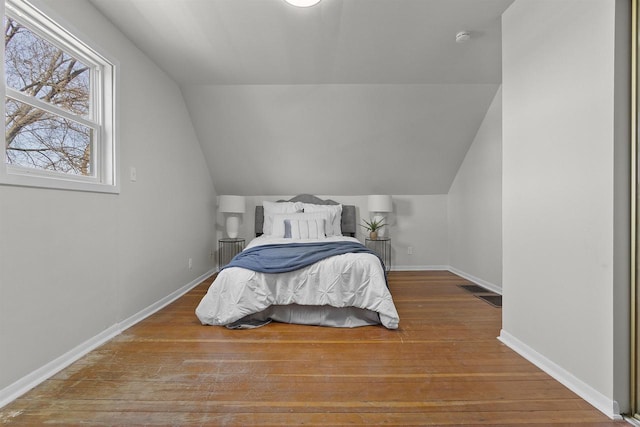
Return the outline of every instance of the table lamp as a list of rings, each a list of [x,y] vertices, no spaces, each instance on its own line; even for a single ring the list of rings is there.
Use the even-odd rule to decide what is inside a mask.
[[[219,211],[226,214],[226,231],[229,238],[237,238],[238,234],[241,215],[246,211],[245,203],[245,199],[243,196],[227,195],[221,195],[219,198]]]
[[[393,211],[392,198],[390,195],[370,195],[368,198],[368,208],[373,220],[379,222],[385,222],[385,214]],[[378,237],[385,237],[385,226],[378,230]]]

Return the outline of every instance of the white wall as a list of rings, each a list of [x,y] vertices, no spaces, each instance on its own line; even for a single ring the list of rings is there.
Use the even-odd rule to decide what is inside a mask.
[[[421,195],[405,196],[393,195],[394,212],[387,216],[388,225],[387,236],[391,238],[392,254],[392,270],[448,269],[447,210],[447,195],[441,195],[425,196]],[[247,211],[243,216],[240,232],[240,237],[244,237],[247,242],[254,236],[254,213],[256,205],[261,205],[263,200],[273,201],[290,199],[292,195],[286,196],[261,196],[247,197]],[[369,219],[368,204],[368,195],[345,196],[317,195],[323,199],[331,199],[337,202],[356,206],[357,216],[360,222],[364,219]],[[223,237],[224,225],[222,214],[218,214],[218,227],[217,238]],[[364,243],[366,230],[360,228],[356,237]],[[410,245],[413,250],[413,254],[409,255],[407,250]]]
[[[499,88],[452,184],[448,197],[449,261],[452,270],[496,292],[501,292],[502,282],[502,201],[501,197],[502,179],[502,90]]]
[[[0,186],[0,349],[0,397],[15,382],[184,286],[214,268],[210,255],[214,240],[215,191],[178,87],[125,38],[86,1],[47,0],[35,3],[54,17],[70,25],[74,32],[85,35],[119,62],[119,133],[122,188],[119,195]],[[137,167],[137,183],[127,180],[130,166]],[[187,264],[188,257],[193,258],[193,269],[189,270]]]
[[[618,411],[615,400],[625,385],[614,383],[614,353],[614,292],[624,286],[613,253],[629,256],[614,237],[616,202],[614,191],[614,147],[616,132],[614,125],[614,79],[615,3],[607,0],[517,0],[503,15],[503,327],[501,335],[504,341],[537,361],[602,411],[612,416]]]

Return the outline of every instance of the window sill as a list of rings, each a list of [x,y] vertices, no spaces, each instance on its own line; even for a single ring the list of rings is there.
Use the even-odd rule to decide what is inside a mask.
[[[119,185],[114,185],[91,182],[85,182],[70,180],[62,178],[55,178],[25,175],[19,174],[0,174],[0,185],[30,187],[62,190],[88,192],[119,194],[120,190]]]

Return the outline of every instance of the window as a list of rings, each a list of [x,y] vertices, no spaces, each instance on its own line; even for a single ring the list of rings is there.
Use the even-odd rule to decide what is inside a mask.
[[[0,183],[105,192],[117,192],[114,93],[115,66],[103,56],[71,34],[24,0],[7,0],[5,4],[4,87],[5,142],[1,151]]]

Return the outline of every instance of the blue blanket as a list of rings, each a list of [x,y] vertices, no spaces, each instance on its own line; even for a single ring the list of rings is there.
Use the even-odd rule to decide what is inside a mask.
[[[359,242],[345,241],[338,242],[323,242],[279,244],[270,244],[249,248],[236,255],[223,269],[234,267],[239,267],[263,273],[279,273],[297,270],[329,257],[349,253],[370,253],[376,255],[380,261],[384,270],[384,263],[376,253]]]

